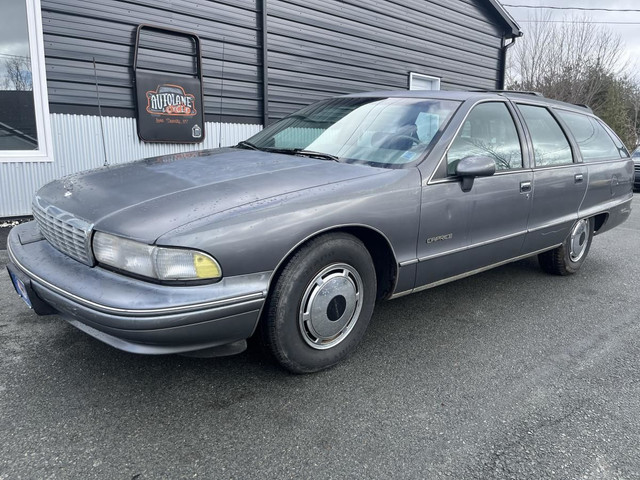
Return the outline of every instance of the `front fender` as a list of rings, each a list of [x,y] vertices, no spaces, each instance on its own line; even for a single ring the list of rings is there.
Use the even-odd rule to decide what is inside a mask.
[[[185,246],[205,251],[213,255],[221,265],[225,276],[275,270],[286,255],[303,242],[321,232],[345,226],[364,226],[379,231],[389,240],[398,262],[415,258],[419,218],[421,180],[419,170],[413,168],[407,169],[389,170],[381,174],[295,192],[242,206],[192,222],[175,229],[160,237],[156,244],[170,246]]]

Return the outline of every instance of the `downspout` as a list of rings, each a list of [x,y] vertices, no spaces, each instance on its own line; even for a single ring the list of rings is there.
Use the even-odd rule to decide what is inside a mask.
[[[261,19],[262,34],[262,99],[263,101],[262,116],[263,129],[268,126],[269,118],[269,113],[268,109],[269,101],[269,96],[268,61],[268,27],[267,4],[267,0],[261,0],[262,20]]]
[[[501,56],[500,60],[501,64],[501,73],[499,79],[498,86],[498,90],[504,90],[505,88],[506,65],[507,59],[507,50],[514,45],[516,38],[523,35],[521,34],[519,35],[513,35],[510,37],[503,37],[503,45],[501,51]],[[508,40],[512,40],[511,41],[507,43]]]

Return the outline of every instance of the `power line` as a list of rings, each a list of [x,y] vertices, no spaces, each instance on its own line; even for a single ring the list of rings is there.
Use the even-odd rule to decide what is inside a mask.
[[[588,7],[562,7],[558,6],[538,5],[523,5],[511,4],[503,3],[502,5],[507,7],[518,8],[540,9],[563,10],[595,11],[616,12],[640,12],[640,9],[612,9],[608,8]]]
[[[517,22],[522,23],[562,23],[585,24],[607,24],[630,25],[640,25],[640,22],[626,22],[604,21],[575,21],[553,20],[524,20],[516,19]]]

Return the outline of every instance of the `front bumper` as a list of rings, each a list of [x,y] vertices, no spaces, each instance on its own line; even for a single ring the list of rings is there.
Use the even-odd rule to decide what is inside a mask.
[[[89,267],[59,252],[40,236],[35,221],[15,227],[10,233],[7,243],[9,267],[27,286],[28,291],[36,296],[36,303],[51,307],[68,322],[92,336],[120,350],[145,354],[163,354],[192,352],[226,345],[246,339],[254,333],[267,292],[271,271],[226,278],[215,284],[192,286],[173,286],[156,284],[132,278],[98,267]],[[36,313],[46,310],[41,307]]]

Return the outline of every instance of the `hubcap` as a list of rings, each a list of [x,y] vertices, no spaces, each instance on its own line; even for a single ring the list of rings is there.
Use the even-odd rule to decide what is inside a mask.
[[[299,325],[302,336],[307,344],[316,349],[327,349],[335,346],[345,339],[357,322],[362,306],[362,299],[363,285],[361,277],[354,268],[346,264],[334,264],[326,267],[316,275],[308,285],[303,295],[299,313]]]
[[[571,231],[570,242],[570,250],[569,255],[572,262],[577,262],[584,256],[587,245],[589,222],[585,218],[577,222]]]

